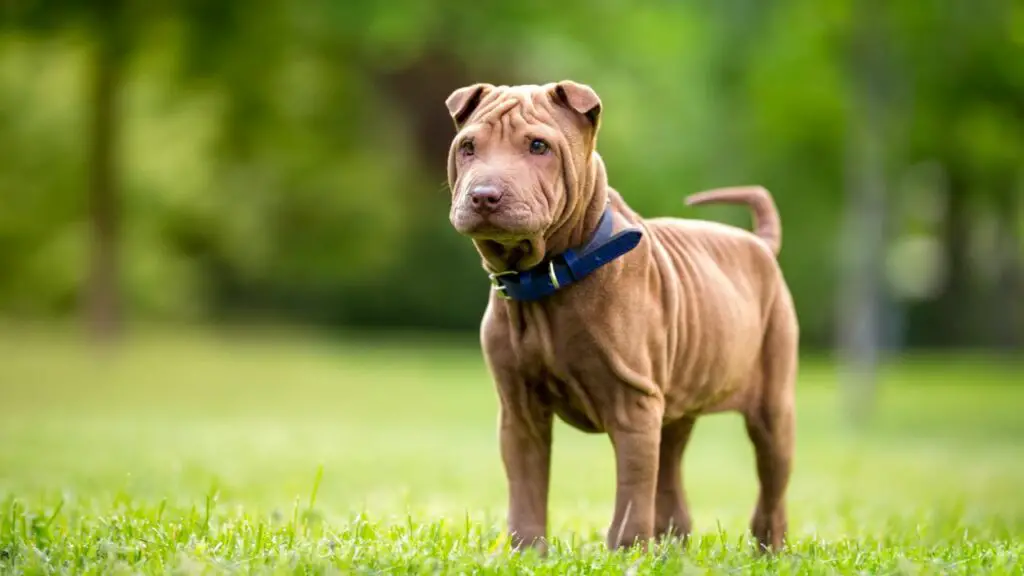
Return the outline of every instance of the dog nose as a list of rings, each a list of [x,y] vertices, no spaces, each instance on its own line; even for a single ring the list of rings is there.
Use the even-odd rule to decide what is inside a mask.
[[[492,210],[497,207],[504,193],[498,187],[491,185],[480,185],[472,188],[469,192],[469,199],[473,208],[479,210]]]

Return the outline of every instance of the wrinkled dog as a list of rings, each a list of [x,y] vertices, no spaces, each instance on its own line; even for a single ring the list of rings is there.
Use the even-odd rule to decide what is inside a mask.
[[[537,86],[474,85],[455,90],[446,101],[457,130],[448,156],[448,177],[452,195],[450,223],[475,244],[493,288],[482,323],[481,343],[500,398],[500,451],[508,481],[508,530],[516,547],[533,546],[545,551],[553,416],[584,432],[608,434],[614,447],[617,486],[613,519],[606,535],[609,547],[645,545],[654,536],[686,537],[692,528],[681,475],[682,456],[697,416],[724,411],[740,411],[754,447],[760,491],[751,522],[752,533],[765,550],[783,546],[787,525],[785,498],[794,449],[794,397],[799,331],[791,296],[776,260],[781,238],[780,219],[770,194],[761,187],[722,188],[690,196],[688,204],[727,202],[748,204],[754,213],[755,232],[709,221],[671,218],[642,219],[607,182],[605,165],[595,148],[602,114],[601,100],[590,87],[570,81]]]

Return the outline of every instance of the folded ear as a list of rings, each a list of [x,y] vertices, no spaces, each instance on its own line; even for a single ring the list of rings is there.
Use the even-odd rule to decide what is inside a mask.
[[[493,85],[485,83],[479,83],[460,88],[451,93],[446,100],[446,104],[457,129],[461,128],[464,123],[478,106],[484,95],[490,90],[494,88]]]
[[[587,118],[593,125],[596,131],[599,125],[602,104],[600,99],[592,87],[569,80],[564,80],[555,84],[554,91],[555,97],[564,105]]]

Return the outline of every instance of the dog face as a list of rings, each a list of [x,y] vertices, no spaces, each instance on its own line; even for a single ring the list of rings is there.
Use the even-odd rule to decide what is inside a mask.
[[[445,101],[457,129],[448,156],[448,180],[452,193],[450,222],[457,231],[477,241],[509,247],[526,242],[537,242],[578,213],[578,208],[590,202],[586,171],[595,147],[601,109],[600,99],[590,87],[569,80],[553,84],[509,87],[478,84],[458,89]]]

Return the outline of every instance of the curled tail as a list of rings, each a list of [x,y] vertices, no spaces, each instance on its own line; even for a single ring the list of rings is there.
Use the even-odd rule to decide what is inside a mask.
[[[771,195],[763,186],[742,186],[740,187],[717,188],[694,194],[686,198],[686,204],[690,206],[715,203],[746,204],[751,208],[754,216],[754,232],[771,250],[773,254],[778,255],[781,247],[781,221],[777,208]]]

